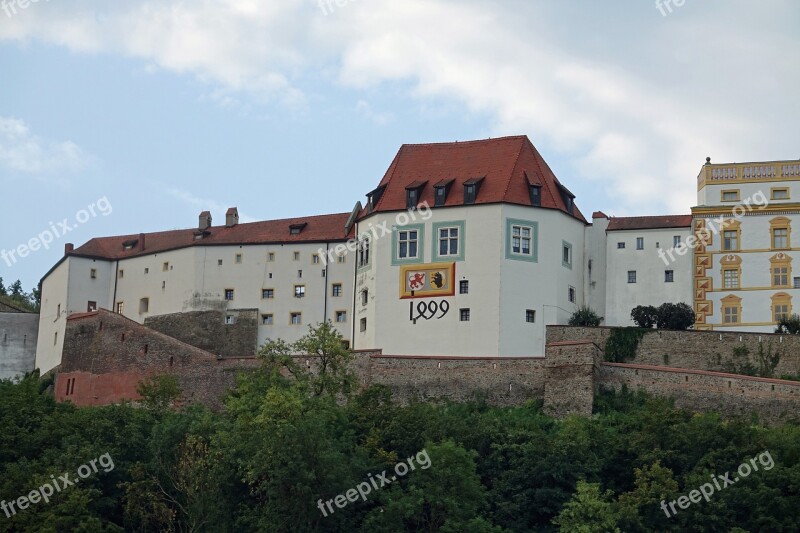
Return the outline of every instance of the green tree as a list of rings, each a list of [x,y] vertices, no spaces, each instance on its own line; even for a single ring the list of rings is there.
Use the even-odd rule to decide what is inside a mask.
[[[175,375],[158,375],[145,378],[137,384],[137,392],[142,398],[142,403],[146,408],[160,411],[174,406],[181,396],[182,392]]]
[[[638,327],[649,329],[656,325],[658,317],[658,309],[653,306],[648,305],[644,306],[640,305],[632,309],[631,314],[631,318]]]
[[[552,522],[559,526],[561,531],[573,533],[619,533],[617,512],[612,501],[613,493],[609,490],[601,494],[599,483],[588,483],[581,479],[577,484],[576,490],[571,499],[567,502],[559,515]]]
[[[600,316],[588,306],[580,306],[571,316],[568,322],[569,325],[573,326],[598,327],[604,318]]]
[[[658,307],[657,312],[656,324],[658,329],[677,330],[687,330],[694,324],[695,318],[694,310],[686,303],[665,303]]]

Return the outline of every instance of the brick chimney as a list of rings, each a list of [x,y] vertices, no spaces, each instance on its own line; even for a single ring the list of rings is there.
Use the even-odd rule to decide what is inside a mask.
[[[203,231],[211,227],[212,223],[212,219],[211,215],[209,211],[202,211],[199,216],[199,231]]]
[[[232,207],[227,210],[226,215],[226,227],[233,227],[238,224],[239,218],[238,210],[236,207]]]
[[[140,248],[143,252],[145,249],[145,233],[140,233],[139,238],[139,242]]]
[[[74,249],[74,244],[72,243],[66,243],[65,246],[64,251],[64,255],[66,255],[73,251]]]

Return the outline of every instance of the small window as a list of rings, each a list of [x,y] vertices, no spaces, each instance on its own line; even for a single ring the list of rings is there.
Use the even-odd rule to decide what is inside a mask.
[[[336,311],[336,322],[338,323],[342,323],[346,322],[346,315],[347,315],[346,311]]]
[[[61,313],[61,304],[59,304],[57,306],[57,310],[56,319],[57,321],[60,317]]]
[[[299,269],[297,272],[297,276],[300,280],[301,277],[302,279],[303,271]]]
[[[465,322],[470,321],[470,309],[468,308],[462,308],[459,310],[460,314],[460,321]]]
[[[576,301],[576,290],[574,287],[570,286],[568,288],[568,299],[571,303],[575,303]]]
[[[294,294],[295,298],[303,298],[305,295],[305,286],[303,285],[295,285],[294,288]]]
[[[723,287],[727,289],[735,289],[739,288],[739,269],[724,269],[723,272]]]
[[[293,255],[293,260],[296,261],[300,260],[300,252],[294,252]]]
[[[644,248],[644,238],[642,237],[637,237],[636,240],[636,249],[639,250],[643,250]]]
[[[122,269],[121,268],[118,272],[118,276],[120,279],[124,278],[124,270]]]
[[[541,206],[541,185],[529,185],[529,189],[531,200],[531,206]]]
[[[274,297],[274,289],[269,288],[271,289],[262,289],[262,299],[273,299]]]
[[[670,283],[674,282],[674,271],[672,270],[665,270],[665,281],[666,283]]]
[[[149,346],[148,344],[144,344],[142,348],[142,352],[144,355],[148,354],[149,350]]]
[[[789,247],[788,242],[788,228],[774,228],[772,231],[773,249],[785,249]]]
[[[739,249],[738,238],[738,231],[734,230],[727,230],[723,232],[723,250],[730,251],[734,251]]]
[[[365,332],[367,328],[367,319],[365,318],[361,318],[360,321],[360,330],[361,332]]]
[[[397,249],[398,259],[409,259],[418,257],[418,230],[403,230],[398,232],[397,243]]]
[[[562,265],[566,267],[571,268],[572,264],[572,246],[568,243],[564,242],[562,245]]]
[[[267,257],[268,261],[272,262],[273,261],[275,260],[275,253],[271,252],[269,252]]]
[[[97,302],[95,301],[88,301],[87,306],[87,312],[93,312],[97,310]]]
[[[223,265],[223,261],[222,259],[218,259],[218,266],[222,266]]]
[[[116,312],[119,314],[123,314],[124,308],[124,302],[117,302],[116,307]]]
[[[272,325],[274,321],[273,314],[262,314],[261,316],[263,325]]]
[[[162,266],[162,271],[168,271],[169,269],[169,262],[164,262]]]
[[[469,281],[467,280],[460,280],[459,285],[459,293],[462,294],[468,294],[469,292]]]
[[[533,243],[533,227],[529,226],[515,225],[511,225],[511,245],[512,253],[531,256],[533,253],[532,241]]]
[[[335,297],[340,297],[342,294],[342,285],[337,283],[332,285],[332,296]]]
[[[290,234],[293,235],[297,235],[301,233],[301,228],[298,226],[294,226],[290,227]]]
[[[96,279],[97,277],[97,270],[95,269],[91,269],[90,272],[90,278],[92,279]]]
[[[235,263],[237,264],[241,264],[242,262],[242,255],[241,253],[237,253],[236,255],[235,253]]]
[[[149,298],[141,298],[140,300],[139,309],[139,313],[141,314],[149,312]]]
[[[476,188],[475,184],[465,185],[464,194],[464,204],[474,204],[476,197]]]
[[[721,194],[721,200],[724,202],[739,201],[739,190],[724,190]]]
[[[316,254],[312,256],[312,263],[315,264],[319,264],[320,262],[320,256]]]
[[[406,190],[407,200],[406,204],[407,209],[412,209],[416,207],[419,201],[419,189],[415,188]]]
[[[164,281],[162,281],[162,289],[165,289],[166,287],[166,282]]]
[[[226,315],[225,318],[225,324],[228,325],[233,325],[235,322],[235,316],[233,315]]]
[[[629,284],[636,283],[636,271],[628,271],[627,274],[627,279]]]
[[[290,321],[291,325],[298,325],[302,324],[302,313],[298,312],[294,312],[290,314]]]
[[[776,188],[771,190],[771,200],[785,200],[789,199],[789,188]]]
[[[149,273],[149,268],[147,267],[144,268],[144,273],[147,274]]]
[[[798,289],[796,288],[800,288],[800,277],[794,277],[793,280],[793,288]]]
[[[58,339],[58,332],[54,332],[54,338],[53,345],[57,345]]]
[[[225,297],[225,300],[230,301],[234,300],[234,289],[225,289],[224,293]]]
[[[526,312],[525,316],[527,324],[528,323],[534,323],[535,321],[535,310],[529,309],[527,309]]]
[[[677,236],[673,236],[673,247],[675,248],[680,247],[681,243],[681,236],[675,235]]]
[[[346,256],[344,255],[338,255],[337,258],[337,262],[340,263],[345,263],[346,261]]]
[[[625,249],[626,245],[625,242],[618,242],[617,244],[617,248],[620,249]]]
[[[365,289],[361,291],[361,302],[362,306],[366,306],[368,303],[368,291],[369,290]]]

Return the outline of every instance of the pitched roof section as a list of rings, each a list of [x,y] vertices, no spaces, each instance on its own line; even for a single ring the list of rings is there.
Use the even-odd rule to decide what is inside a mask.
[[[687,228],[691,227],[692,219],[692,215],[667,215],[663,216],[620,217],[611,217],[607,231],[622,230],[656,229],[665,228]]]
[[[464,205],[463,187],[468,181],[484,178],[475,201],[476,205],[502,202],[530,206],[531,201],[528,183],[541,185],[541,207],[560,210],[569,213],[563,195],[572,195],[559,181],[526,135],[465,142],[406,145],[401,147],[377,188],[386,187],[372,212],[405,210],[406,206],[406,189],[422,182],[428,182],[421,190],[420,201],[434,206],[434,185],[454,180],[444,206]],[[575,206],[572,216],[586,224],[585,218]]]
[[[203,234],[195,228],[144,234],[143,241],[138,234],[98,238],[94,238],[66,255],[83,256],[113,260],[122,259],[193,246],[301,243],[344,241],[353,236],[344,229],[350,213],[340,213],[335,214],[238,224],[232,227],[220,226],[206,228],[203,239],[197,239],[196,235]],[[137,240],[136,245],[131,249],[125,251],[123,243]],[[291,226],[302,226],[303,230],[297,234],[291,234]]]

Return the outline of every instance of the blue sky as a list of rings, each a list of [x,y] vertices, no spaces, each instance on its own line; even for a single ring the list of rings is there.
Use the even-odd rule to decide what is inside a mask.
[[[587,215],[598,209],[612,215],[686,213],[695,202],[695,178],[707,155],[716,162],[799,158],[800,3],[778,0],[761,2],[677,0],[601,2],[463,1],[419,0],[335,0],[321,8],[317,0],[199,0],[189,1],[0,0],[0,186],[5,200],[0,215],[0,250],[14,250],[65,218],[76,228],[49,245],[11,263],[0,259],[0,275],[8,282],[20,277],[28,291],[61,256],[65,242],[83,243],[91,237],[193,227],[201,210],[209,209],[219,224],[227,207],[237,206],[245,221],[347,211],[378,183],[400,145],[528,134]],[[111,212],[85,216],[100,199],[107,199]]]

